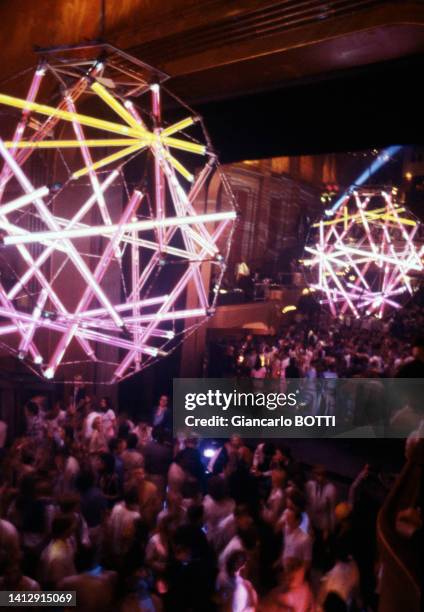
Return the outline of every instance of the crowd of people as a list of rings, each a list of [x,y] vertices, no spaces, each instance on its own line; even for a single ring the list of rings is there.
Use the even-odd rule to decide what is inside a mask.
[[[251,444],[234,435],[206,456],[197,438],[173,439],[172,419],[167,395],[162,395],[150,416],[136,422],[114,407],[108,397],[94,398],[77,378],[65,402],[51,403],[48,397],[35,396],[25,405],[26,431],[6,445],[3,431],[0,452],[0,590],[59,590],[76,591],[79,610],[170,612],[275,612],[279,610],[298,612],[377,610],[379,574],[376,528],[377,515],[388,490],[382,466],[367,462],[349,489],[321,465],[308,466],[279,440]],[[276,337],[260,338],[247,335],[239,341],[225,341],[220,375],[263,379],[355,377],[423,376],[424,344],[416,335],[424,323],[422,310],[413,304],[391,322],[345,321],[312,327],[305,318],[294,321]],[[423,526],[416,511],[405,532],[405,538]]]
[[[262,442],[252,447],[236,436],[224,442],[207,461],[194,437],[177,441],[171,437],[168,397],[162,395],[149,422],[133,423],[126,414],[115,411],[107,397],[97,400],[88,394],[83,396],[77,389],[64,407],[59,401],[49,408],[45,397],[34,397],[25,407],[27,427],[24,435],[16,439],[2,454],[0,476],[0,590],[60,589],[77,592],[78,610],[162,611],[204,611],[243,612],[289,610],[293,612],[376,609],[377,589],[376,516],[387,491],[379,467],[367,464],[348,491],[329,478],[323,466],[306,467],[281,443]]]
[[[356,319],[347,315],[339,320],[323,315],[317,321],[298,313],[274,336],[261,336],[249,334],[239,338],[226,338],[213,347],[221,352],[221,359],[211,356],[208,373],[218,377],[236,376],[278,380],[288,378],[343,378],[357,376],[368,377],[424,377],[424,308],[414,302],[392,317],[384,320],[368,317]]]

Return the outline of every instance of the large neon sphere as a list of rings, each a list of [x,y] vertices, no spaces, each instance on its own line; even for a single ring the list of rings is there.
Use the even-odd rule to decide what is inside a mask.
[[[311,288],[318,292],[320,302],[328,306],[333,316],[342,317],[348,314],[357,317],[365,315],[382,318],[386,313],[400,308],[408,296],[412,295],[417,287],[417,277],[423,272],[423,227],[410,212],[396,202],[396,189],[359,188],[346,195],[334,215],[327,216],[312,226],[305,249],[304,263],[306,278]]]
[[[235,214],[231,189],[220,171],[201,118],[164,88],[165,75],[108,45],[91,45],[45,53],[35,70],[29,70],[12,84],[11,91],[0,93],[0,227],[0,318],[0,343],[39,374],[49,379],[66,380],[85,369],[97,382],[115,382],[134,374],[174,349],[184,336],[212,314],[229,248]],[[219,213],[205,196],[207,183],[213,180],[222,182]],[[209,290],[210,277],[214,277],[214,291]]]

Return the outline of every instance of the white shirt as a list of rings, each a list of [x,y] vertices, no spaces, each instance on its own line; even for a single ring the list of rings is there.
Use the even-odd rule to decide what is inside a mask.
[[[232,514],[234,510],[235,504],[234,500],[230,498],[224,499],[220,501],[215,501],[210,495],[206,495],[203,501],[204,513],[204,521],[207,527],[208,534],[215,529],[222,520]]]
[[[116,416],[114,411],[110,408],[105,412],[101,414],[102,423],[104,435],[108,438],[113,437],[114,433],[114,424],[116,420]]]
[[[74,563],[75,548],[70,537],[66,541],[62,540],[53,540],[43,551],[41,555],[41,576],[42,582],[57,585],[63,578],[76,574],[76,569]]]
[[[242,542],[238,535],[235,535],[230,541],[224,549],[219,556],[218,561],[219,570],[224,571],[226,568],[226,562],[231,553],[238,550],[243,551],[244,549]]]
[[[119,555],[127,551],[128,548],[132,541],[135,534],[134,525],[135,520],[140,519],[140,513],[135,510],[129,510],[123,501],[115,505],[109,518],[109,527],[111,542],[111,546],[114,553]]]
[[[314,480],[311,480],[306,483],[305,489],[307,500],[309,516],[314,527],[323,531],[327,530],[331,531],[334,526],[334,511],[336,503],[337,493],[335,486],[330,482],[325,482],[322,486]]]
[[[284,536],[283,561],[294,558],[304,561],[310,561],[312,557],[312,540],[309,534],[306,533],[299,527],[291,531],[285,525],[284,532]]]
[[[102,417],[102,414],[96,411],[91,411],[87,416],[85,422],[84,434],[86,439],[91,438],[93,431],[93,424],[94,420],[98,417]]]
[[[352,558],[346,562],[338,561],[334,566],[322,579],[326,593],[335,592],[348,604],[352,598],[359,589],[359,571],[356,563]]]
[[[207,536],[209,541],[213,547],[216,552],[222,551],[225,547],[232,539],[236,532],[236,528],[235,519],[233,513],[232,513],[220,521],[216,527],[212,532],[208,532]]]
[[[272,524],[274,524],[278,519],[284,506],[285,497],[284,493],[280,487],[274,488],[271,491],[262,514],[264,520]]]
[[[290,362],[290,357],[285,357],[287,358],[282,359],[281,364],[280,378],[282,379],[286,379],[286,375],[285,371],[288,366]]]

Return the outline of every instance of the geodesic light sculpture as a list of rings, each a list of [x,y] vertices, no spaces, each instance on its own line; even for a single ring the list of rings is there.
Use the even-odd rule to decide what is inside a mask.
[[[201,211],[198,204],[206,183],[220,171],[201,119],[162,87],[166,76],[109,45],[89,45],[45,53],[35,71],[27,72],[29,83],[25,97],[0,93],[0,109],[15,113],[1,129],[0,154],[4,162],[0,174],[0,229],[2,236],[1,258],[7,262],[0,286],[0,334],[3,345],[47,378],[67,377],[62,369],[79,363],[104,361],[103,375],[106,382],[114,382],[133,374],[172,350],[188,330],[197,327],[213,312],[217,292],[225,267],[235,213],[231,191],[223,175],[219,175],[225,194],[221,211],[207,213],[207,201]],[[209,267],[214,268],[215,292],[209,292]],[[115,358],[102,358],[108,347],[113,347]],[[164,99],[172,114],[172,120],[165,120]],[[33,168],[47,168],[41,178]],[[186,295],[191,294],[188,309]]]
[[[320,292],[321,303],[328,305],[333,316],[342,316],[348,313],[358,318],[361,314],[372,315],[382,318],[388,309],[399,309],[406,297],[414,292],[417,286],[414,274],[423,272],[423,244],[422,227],[409,211],[396,203],[396,189],[389,192],[382,189],[360,188],[346,195],[334,215],[321,220],[312,226],[305,249],[304,263],[307,280],[311,288]]]

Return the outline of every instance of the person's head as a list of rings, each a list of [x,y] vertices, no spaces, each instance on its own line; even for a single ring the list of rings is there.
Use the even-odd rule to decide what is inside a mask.
[[[83,379],[81,374],[76,374],[74,377],[74,383],[75,387],[79,387],[83,386]]]
[[[238,452],[241,447],[243,446],[243,442],[241,437],[240,436],[235,434],[231,436],[228,443],[232,452]]]
[[[55,401],[50,412],[50,418],[54,418],[62,411],[64,411],[64,404],[62,400],[58,400],[56,401]]]
[[[424,337],[422,336],[415,338],[415,339],[412,345],[412,354],[415,359],[422,361],[424,361]]]
[[[101,417],[97,417],[93,420],[92,424],[92,428],[94,431],[101,432],[102,428],[102,422]]]
[[[166,394],[162,394],[159,399],[159,403],[158,404],[160,408],[166,408],[168,405],[168,397]]]
[[[350,519],[352,514],[352,506],[347,502],[341,502],[336,505],[334,512],[334,516],[337,523],[344,523]]]
[[[39,408],[38,404],[33,401],[29,400],[31,401],[28,401],[25,407],[27,415],[31,417],[33,417],[38,416],[39,412]]]
[[[69,416],[73,416],[75,415],[77,411],[77,407],[73,399],[70,399],[66,407],[66,411],[68,415]]]
[[[300,525],[301,519],[301,513],[299,510],[292,508],[287,507],[285,511],[285,521],[287,525],[290,530],[296,529]]]
[[[64,425],[66,426],[62,427],[60,432],[61,438],[65,445],[71,445],[74,441],[74,429],[73,427],[69,425]]]
[[[237,528],[237,535],[241,541],[242,545],[245,550],[249,551],[254,549],[258,542],[258,534],[255,528],[254,524],[246,528]]]
[[[274,469],[271,473],[271,479],[272,487],[276,489],[278,488],[282,489],[284,486],[286,479],[287,475],[285,470],[279,469]]]
[[[108,444],[109,452],[115,455],[120,455],[126,447],[126,441],[123,439],[117,437],[113,437],[109,439]]]
[[[109,475],[113,473],[115,468],[115,457],[110,453],[103,452],[98,455],[96,463],[96,467],[99,473],[104,474],[109,474]]]
[[[35,396],[34,396],[29,400],[32,402],[38,405],[38,406],[40,410],[44,410],[46,408],[47,400],[46,396],[40,394]]]
[[[201,528],[203,524],[204,520],[204,508],[202,504],[195,504],[189,506],[187,510],[187,522],[193,526]]]
[[[79,472],[76,478],[76,488],[80,493],[84,493],[94,486],[95,478],[94,480],[94,475],[92,471],[88,469],[84,469]]]
[[[228,496],[228,489],[226,481],[220,476],[211,476],[208,482],[208,493],[214,501],[219,502],[227,498]]]
[[[245,552],[241,550],[235,550],[228,555],[226,562],[226,570],[227,574],[231,577],[238,575],[242,571],[246,564],[247,560],[247,556]]]
[[[197,448],[198,444],[198,438],[195,436],[188,436],[184,441],[184,445],[186,448],[190,448],[194,449]]]
[[[52,540],[65,540],[71,536],[74,526],[74,521],[70,516],[59,514],[53,518],[51,530],[51,534]]]
[[[109,397],[105,396],[102,396],[99,403],[100,410],[103,412],[105,412],[110,409],[111,409],[111,402]]]
[[[22,464],[27,465],[33,465],[34,463],[35,458],[33,452],[29,447],[25,446],[22,448],[21,455],[21,460]]]
[[[283,445],[276,448],[275,453],[273,459],[277,459],[283,463],[284,464],[288,464],[292,459],[291,449],[288,447]]]
[[[287,507],[296,511],[301,512],[305,511],[306,503],[306,496],[301,490],[294,486],[286,488],[287,500]]]
[[[124,492],[123,498],[126,506],[129,509],[137,509],[139,504],[139,497],[138,492],[136,487],[128,487]]]
[[[63,471],[65,467],[65,465],[68,455],[66,449],[62,447],[56,450],[54,456],[54,462],[57,470],[59,471]]]
[[[237,530],[244,531],[250,529],[254,524],[254,520],[251,514],[247,505],[243,504],[239,504],[234,511],[234,517]]]
[[[61,513],[66,514],[70,514],[78,511],[79,507],[79,496],[76,494],[65,494],[60,496],[58,500],[58,505]]]
[[[274,443],[270,442],[265,442],[263,445],[263,453],[264,457],[266,460],[270,460],[274,455],[275,451],[275,447]]]
[[[320,484],[324,484],[326,481],[326,471],[324,466],[322,465],[315,465],[313,469],[313,476],[314,480]]]
[[[190,479],[186,479],[181,486],[181,493],[184,499],[193,499],[197,498],[200,493],[200,488],[199,483],[195,480]]]
[[[138,444],[138,436],[134,433],[130,433],[127,438],[127,448],[131,450],[137,449],[136,448]]]

